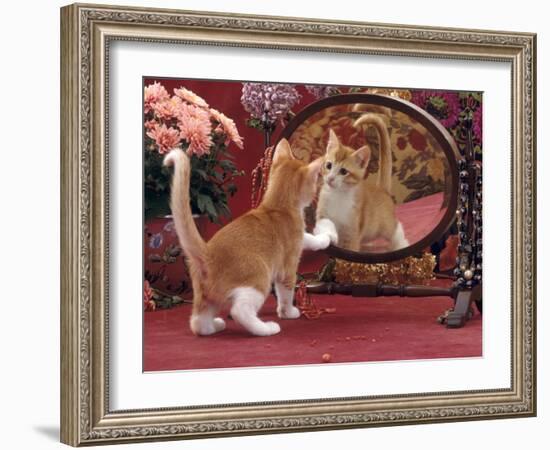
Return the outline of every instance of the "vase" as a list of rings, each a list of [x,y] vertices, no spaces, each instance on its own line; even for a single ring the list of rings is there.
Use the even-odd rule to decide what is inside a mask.
[[[144,256],[144,277],[153,288],[168,295],[176,295],[186,299],[192,299],[192,286],[184,256],[178,240],[172,216],[163,216],[150,219],[145,223],[144,230],[143,252]],[[199,232],[203,238],[208,222],[208,217],[204,215],[192,215]]]

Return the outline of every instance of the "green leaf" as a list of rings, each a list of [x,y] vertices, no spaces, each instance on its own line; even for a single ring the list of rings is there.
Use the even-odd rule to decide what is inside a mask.
[[[199,168],[195,169],[195,172],[201,176],[204,180],[208,180],[208,174],[202,169],[197,169]]]
[[[232,196],[236,193],[237,189],[236,185],[233,183],[231,183],[227,185],[227,189],[228,193]]]
[[[258,119],[254,118],[250,118],[246,120],[246,125],[252,128],[260,130],[263,130],[264,128],[262,121]]]
[[[235,165],[232,161],[228,160],[221,160],[220,159],[219,164],[223,170],[224,169],[225,171],[232,172],[236,170],[236,166]]]
[[[200,194],[196,197],[197,202],[197,206],[200,212],[200,213],[204,213],[206,209],[205,205],[205,201],[204,198],[206,197]]]

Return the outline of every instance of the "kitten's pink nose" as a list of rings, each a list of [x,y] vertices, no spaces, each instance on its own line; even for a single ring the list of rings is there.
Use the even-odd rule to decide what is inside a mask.
[[[327,177],[327,183],[330,187],[334,187],[334,179],[333,177],[329,177],[328,179]]]

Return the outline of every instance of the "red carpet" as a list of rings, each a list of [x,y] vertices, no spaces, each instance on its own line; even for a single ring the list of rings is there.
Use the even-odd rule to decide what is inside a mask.
[[[448,329],[436,322],[437,317],[452,305],[451,298],[441,297],[411,299],[397,297],[361,298],[315,295],[314,300],[319,307],[336,307],[335,313],[325,314],[315,320],[309,320],[302,316],[296,320],[279,320],[276,316],[274,298],[268,299],[260,315],[265,320],[277,320],[281,325],[282,333],[269,337],[252,337],[232,320],[227,320],[227,329],[220,333],[209,337],[197,337],[191,334],[188,323],[191,306],[187,304],[172,309],[145,313],[144,348],[144,371],[150,371],[307,364],[322,364],[322,355],[329,352],[332,363],[380,361],[462,357],[476,357],[482,355],[482,318],[478,313],[462,329]]]
[[[442,209],[443,193],[437,193],[412,201],[402,204],[396,206],[395,211],[396,216],[403,226],[404,233],[410,244],[414,244],[429,234],[439,223],[446,212],[446,208]],[[382,239],[377,239],[369,242],[364,251],[379,253],[387,251],[387,243]]]
[[[442,209],[443,193],[438,193],[396,206],[396,215],[403,225],[405,235],[411,244],[417,242],[431,232],[438,224],[446,212],[446,208]]]

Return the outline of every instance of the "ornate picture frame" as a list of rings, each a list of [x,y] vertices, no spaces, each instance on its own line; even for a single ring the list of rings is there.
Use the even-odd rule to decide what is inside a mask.
[[[74,446],[168,439],[184,439],[266,433],[308,431],[359,427],[534,416],[536,412],[536,209],[536,176],[535,161],[536,139],[536,38],[534,34],[362,23],[218,13],[74,4],[61,9],[61,384],[61,441]],[[461,60],[506,62],[511,68],[511,209],[511,331],[510,386],[506,388],[321,399],[246,402],[220,405],[167,407],[133,410],[114,410],[110,407],[109,352],[109,209],[109,80],[110,46],[115,41],[153,42],[167,44],[199,44],[232,47]]]

